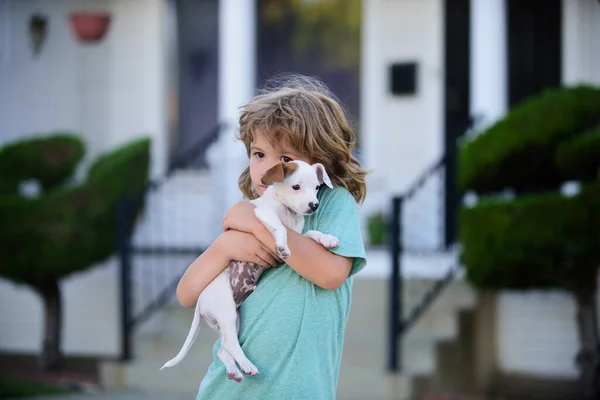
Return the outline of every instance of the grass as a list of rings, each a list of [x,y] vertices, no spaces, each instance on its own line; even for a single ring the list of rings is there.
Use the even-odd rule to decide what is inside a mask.
[[[21,380],[9,378],[0,378],[0,399],[21,398],[35,396],[46,396],[73,393],[72,391],[66,388],[56,385],[35,381]]]

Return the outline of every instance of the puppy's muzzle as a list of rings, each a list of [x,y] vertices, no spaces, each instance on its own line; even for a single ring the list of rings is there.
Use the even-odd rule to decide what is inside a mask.
[[[310,202],[309,205],[309,207],[312,212],[316,212],[319,206],[319,203]]]

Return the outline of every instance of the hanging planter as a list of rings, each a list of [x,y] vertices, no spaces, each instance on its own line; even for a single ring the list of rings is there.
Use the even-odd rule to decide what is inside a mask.
[[[109,27],[111,18],[110,14],[101,12],[75,12],[70,14],[70,21],[72,29],[74,33],[80,42],[89,43],[97,42],[103,39]]]
[[[32,51],[35,56],[38,56],[45,41],[47,35],[48,27],[48,21],[46,16],[39,14],[35,14],[30,17],[29,23],[29,30],[30,40]]]

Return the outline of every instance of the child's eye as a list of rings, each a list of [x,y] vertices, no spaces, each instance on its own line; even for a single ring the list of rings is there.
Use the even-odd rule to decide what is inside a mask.
[[[294,185],[291,187],[295,190],[299,190],[300,189],[300,185]]]
[[[264,153],[260,152],[255,152],[254,155],[259,158],[264,158]]]
[[[292,159],[286,156],[284,156],[283,155],[282,160],[286,163],[293,161]]]

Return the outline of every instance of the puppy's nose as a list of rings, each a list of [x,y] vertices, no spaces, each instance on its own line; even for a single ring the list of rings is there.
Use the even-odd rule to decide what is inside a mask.
[[[316,211],[318,209],[319,205],[319,203],[315,203],[311,202],[310,201],[309,206],[312,211]]]

